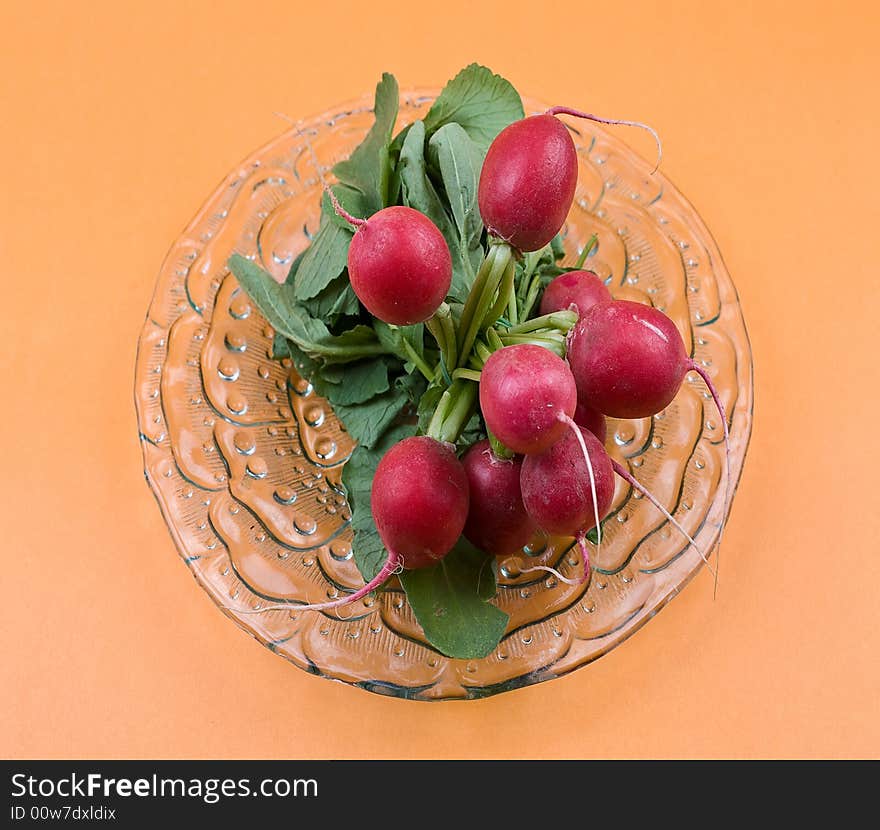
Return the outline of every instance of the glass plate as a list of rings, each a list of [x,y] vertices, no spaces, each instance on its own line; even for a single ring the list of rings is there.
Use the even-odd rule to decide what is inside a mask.
[[[565,675],[604,654],[636,631],[684,587],[704,562],[655,508],[620,481],[590,582],[585,588],[518,573],[525,561],[577,572],[580,557],[571,539],[547,538],[500,562],[500,588],[495,603],[511,616],[506,636],[494,652],[482,660],[450,660],[428,645],[396,580],[378,594],[331,614],[297,611],[297,604],[334,598],[363,584],[352,557],[350,518],[339,475],[354,446],[325,402],[290,367],[270,360],[273,333],[225,265],[233,251],[252,257],[281,281],[318,226],[320,193],[319,167],[325,172],[354,148],[372,124],[371,99],[364,98],[297,124],[248,158],[226,177],[174,244],[163,263],[138,346],[135,395],[146,474],[180,554],[197,580],[229,618],[273,651],[308,672],[387,695],[424,700],[479,698]],[[664,176],[605,129],[568,118],[581,162],[575,202],[564,230],[568,264],[594,232],[600,245],[588,265],[607,281],[615,297],[650,301],[672,318],[717,385],[730,417],[732,482],[739,479],[751,430],[753,397],[751,352],[737,296],[714,240],[694,210]],[[652,419],[608,421],[608,451],[658,497],[706,551],[710,551],[725,517],[722,427],[703,383],[691,372],[672,405]],[[437,93],[421,89],[402,93],[398,128],[422,116]],[[278,602],[291,604],[289,609],[246,614]],[[548,108],[528,100],[527,113]]]

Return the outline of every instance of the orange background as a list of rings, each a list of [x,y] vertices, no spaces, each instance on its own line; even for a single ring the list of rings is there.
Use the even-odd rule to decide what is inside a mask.
[[[3,333],[0,648],[0,757],[570,758],[575,757],[879,757],[880,751],[880,506],[876,477],[878,246],[880,19],[876,4],[535,3],[330,4],[265,2],[31,3],[6,11],[0,33]],[[173,240],[226,172],[248,153],[287,127],[272,112],[304,117],[371,90],[382,70],[394,71],[403,86],[439,85],[472,59],[487,64],[533,96],[650,122],[664,137],[664,171],[696,206],[717,239],[740,294],[756,360],[756,414],[751,449],[724,543],[722,584],[713,602],[711,576],[703,571],[657,618],[609,655],[565,678],[480,701],[426,704],[390,700],[305,674],[244,635],[214,607],[183,566],[143,477],[132,395],[135,346],[160,263]],[[647,156],[651,139],[627,130],[620,135]]]

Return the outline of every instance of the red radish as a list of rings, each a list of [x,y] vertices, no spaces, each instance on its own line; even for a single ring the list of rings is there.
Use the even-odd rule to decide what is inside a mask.
[[[665,314],[649,306],[627,300],[616,300],[595,305],[582,316],[572,329],[568,337],[567,358],[577,383],[579,395],[603,415],[620,418],[642,418],[658,413],[670,403],[676,394],[685,375],[693,366],[677,328]]]
[[[520,480],[523,500],[529,514],[539,527],[547,533],[575,536],[585,557],[584,580],[589,572],[588,551],[584,540],[585,532],[598,525],[610,509],[614,491],[614,474],[610,459],[601,443],[589,430],[579,427],[563,416],[572,428],[545,452],[525,457]]]
[[[595,435],[600,442],[604,445],[607,435],[607,428],[605,416],[586,404],[579,397],[577,407],[573,416],[575,423],[587,429]]]
[[[605,283],[592,271],[579,270],[562,274],[551,281],[544,290],[541,301],[539,314],[543,316],[556,311],[565,310],[575,306],[579,315],[583,315],[589,308],[599,302],[610,301],[612,297]]]
[[[416,436],[399,441],[382,458],[375,472],[371,490],[371,508],[379,535],[391,556],[398,556],[406,569],[426,567],[440,560],[452,549],[462,532],[468,515],[469,487],[467,475],[451,446],[428,436]]]
[[[708,558],[686,530],[662,504],[622,466],[609,457],[593,433],[581,427],[577,432],[568,433],[546,453],[525,458],[521,478],[521,486],[526,509],[539,526],[547,532],[574,536],[584,554],[584,582],[589,572],[589,554],[585,541],[585,533],[593,527],[599,528],[599,541],[601,545],[601,521],[609,512],[614,493],[613,474],[618,475],[649,500],[692,545],[707,565]],[[567,582],[571,581],[552,569],[539,566],[539,570],[548,570]],[[709,570],[717,577],[717,573],[709,564]]]
[[[706,370],[689,356],[678,330],[671,319],[657,309],[630,301],[618,300],[595,305],[582,316],[569,333],[567,358],[577,383],[579,397],[589,401],[591,406],[609,417],[638,418],[651,416],[661,411],[672,401],[689,371],[694,371],[703,379],[716,406],[722,426],[726,455],[725,510],[730,499],[730,443],[726,412],[718,392]]]
[[[242,613],[260,613],[273,610],[327,610],[344,606],[362,598],[383,584],[390,575],[403,568],[416,569],[433,565],[449,553],[461,535],[468,513],[469,492],[467,475],[450,445],[427,436],[415,436],[400,441],[388,450],[378,464],[371,487],[371,508],[379,535],[389,553],[385,563],[376,577],[354,592],[331,601],[301,605],[288,604],[267,606]]]
[[[522,457],[518,456],[508,459],[499,458],[492,453],[490,442],[484,439],[471,446],[463,457],[462,462],[468,479],[470,498],[468,517],[464,529],[464,536],[479,549],[494,555],[510,554],[519,550],[529,542],[536,530],[535,524],[524,508],[520,486],[520,474],[522,466]]]
[[[537,250],[548,244],[562,226],[572,204],[577,178],[577,153],[568,129],[556,118],[547,114],[533,116],[514,122],[499,133],[490,146],[482,167],[478,191],[478,205],[483,222],[490,234],[502,238],[515,248],[524,252]]]
[[[577,406],[577,392],[573,376],[566,362],[545,348],[531,344],[518,344],[501,348],[490,355],[482,370],[479,387],[480,407],[488,429],[504,446],[518,454],[542,453],[560,438],[566,427],[559,419],[560,413],[571,418]]]
[[[442,234],[433,222],[421,212],[405,206],[392,206],[379,211],[366,220],[353,217],[342,208],[332,191],[327,188],[337,214],[357,228],[348,250],[348,270],[352,288],[360,301],[373,316],[389,324],[408,325],[429,320],[444,300],[451,284],[452,262],[448,246]]]
[[[723,427],[725,442],[729,440],[726,413],[714,384],[705,369],[689,356],[678,330],[670,318],[658,310],[640,303],[622,300],[594,305],[574,326],[568,336],[567,358],[576,382],[580,398],[590,402],[590,406],[607,416],[622,418],[638,418],[651,416],[663,410],[676,395],[686,374],[692,370],[700,375],[706,384],[719,412]]]
[[[554,107],[543,114],[528,117],[512,123],[498,134],[490,146],[483,164],[478,189],[478,205],[483,222],[490,234],[499,237],[521,252],[536,251],[548,244],[562,227],[573,202],[578,172],[577,151],[568,129],[554,115],[566,114],[602,123],[638,126],[651,132],[658,144],[658,166],[661,151],[659,139],[653,129],[639,122],[607,119],[566,107]]]

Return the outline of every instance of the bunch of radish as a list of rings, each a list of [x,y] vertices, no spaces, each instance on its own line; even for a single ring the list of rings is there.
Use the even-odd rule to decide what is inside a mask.
[[[727,416],[709,376],[689,355],[674,323],[656,308],[613,298],[604,283],[591,271],[570,271],[556,278],[542,293],[538,318],[492,327],[508,308],[515,313],[512,290],[516,259],[545,247],[562,228],[572,204],[577,178],[577,153],[569,131],[556,115],[567,114],[617,124],[563,107],[520,120],[502,130],[488,149],[479,179],[478,206],[491,243],[452,337],[438,322],[453,274],[450,253],[442,234],[426,215],[407,207],[388,207],[363,220],[349,214],[333,198],[337,213],[356,228],[347,259],[351,285],[364,307],[377,318],[395,326],[426,322],[431,331],[442,331],[450,385],[426,434],[404,439],[393,446],[380,461],[372,485],[372,516],[389,556],[377,576],[357,591],[335,600],[301,607],[325,610],[353,602],[382,584],[396,569],[420,569],[442,560],[462,535],[487,554],[508,555],[521,549],[538,532],[575,537],[583,552],[583,570],[573,582],[586,582],[590,567],[585,535],[610,512],[616,474],[643,492],[696,547],[695,543],[669,513],[605,452],[605,417],[638,418],[656,415],[672,401],[690,370],[702,376],[717,406],[727,439]],[[458,455],[444,414],[457,405],[465,415],[478,405],[489,436]]]

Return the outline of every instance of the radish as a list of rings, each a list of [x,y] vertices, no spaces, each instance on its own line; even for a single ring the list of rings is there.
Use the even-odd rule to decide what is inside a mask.
[[[601,443],[589,430],[578,426],[564,415],[559,422],[572,428],[544,452],[526,457],[523,463],[520,482],[524,504],[530,516],[541,529],[548,533],[575,536],[584,557],[583,582],[589,575],[589,554],[585,539],[586,532],[595,526],[598,530],[602,518],[609,512],[614,494],[614,473],[610,459]]]
[[[515,248],[524,252],[535,251],[547,245],[563,225],[572,203],[577,179],[577,153],[572,139],[566,127],[552,115],[542,114],[516,121],[501,131],[490,146],[482,167],[478,188],[478,204],[481,216],[489,233],[503,239]]]
[[[603,118],[566,107],[553,107],[545,113],[528,117],[512,123],[498,134],[490,146],[484,161],[478,185],[478,204],[481,216],[489,234],[500,238],[521,252],[536,251],[548,244],[562,227],[573,202],[578,174],[577,151],[568,129],[554,115],[565,114],[606,124],[620,124],[640,127],[651,132],[658,144],[658,165],[662,150],[656,132],[648,126],[639,122]]]
[[[437,226],[423,213],[405,206],[392,206],[379,211],[366,220],[352,216],[342,208],[331,189],[327,188],[336,213],[356,228],[348,250],[348,268],[351,285],[359,300],[374,317],[392,325],[409,325],[426,321],[432,317],[443,302],[451,285],[452,273],[452,259],[447,243]]]
[[[271,605],[250,611],[235,609],[243,613],[260,613],[273,610],[327,610],[344,606],[360,599],[379,587],[394,573],[402,569],[417,569],[433,565],[447,555],[459,539],[468,515],[469,493],[468,477],[450,445],[427,436],[414,436],[398,442],[387,451],[378,464],[371,487],[371,508],[379,535],[388,552],[386,561],[377,575],[365,585],[352,593],[331,601],[300,605],[291,604]]]
[[[489,440],[484,439],[471,446],[462,458],[462,464],[468,479],[470,499],[467,521],[464,527],[464,536],[479,549],[494,555],[506,555],[519,550],[529,542],[537,529],[534,522],[525,509],[520,488],[520,475],[523,461],[521,456],[505,459],[497,457],[492,451]]]
[[[541,300],[539,315],[545,315],[557,311],[566,310],[575,306],[579,315],[583,315],[588,309],[597,303],[611,300],[612,296],[604,282],[593,271],[579,270],[562,274],[551,281],[544,290]]]
[[[576,424],[589,430],[604,445],[607,435],[606,417],[585,403],[579,396],[578,403],[573,418]]]
[[[569,418],[574,414],[577,404],[577,391],[572,373],[564,360],[541,346],[526,343],[503,347],[489,355],[482,370],[479,386],[480,407],[488,430],[507,448],[518,454],[531,454],[543,452],[560,438],[566,427],[565,423],[559,419],[560,413]]]
[[[452,549],[462,532],[468,515],[469,493],[468,477],[452,446],[428,436],[413,436],[397,443],[384,455],[376,469],[371,489],[371,507],[379,535],[389,552],[389,559],[397,556],[407,569],[427,567],[440,560]]]
[[[705,369],[689,356],[678,330],[670,318],[655,308],[631,301],[617,300],[595,305],[580,318],[568,335],[567,358],[576,382],[580,398],[590,402],[590,406],[607,416],[622,418],[639,418],[651,416],[663,410],[675,397],[687,372],[695,371],[703,378],[720,414],[726,440],[728,436],[726,416],[719,395]]]
[[[520,485],[526,510],[540,528],[549,533],[574,536],[584,556],[584,571],[581,582],[588,578],[590,566],[589,552],[585,541],[586,532],[595,527],[599,533],[598,544],[601,544],[601,520],[609,513],[614,493],[613,474],[618,475],[650,501],[661,513],[692,545],[717,579],[717,573],[708,562],[708,558],[682,525],[674,518],[649,490],[641,484],[619,463],[610,458],[595,435],[583,427],[566,435],[545,453],[527,457],[523,463]],[[538,566],[542,570],[548,570],[568,582],[573,582],[552,569]]]
[[[703,379],[718,411],[725,443],[726,471],[724,504],[727,509],[730,496],[730,446],[727,416],[719,394],[706,370],[689,356],[679,332],[670,318],[655,308],[627,300],[617,300],[595,305],[582,316],[568,334],[567,358],[577,383],[579,396],[604,415],[622,418],[639,418],[651,416],[663,410],[675,397],[687,373],[693,370]]]

